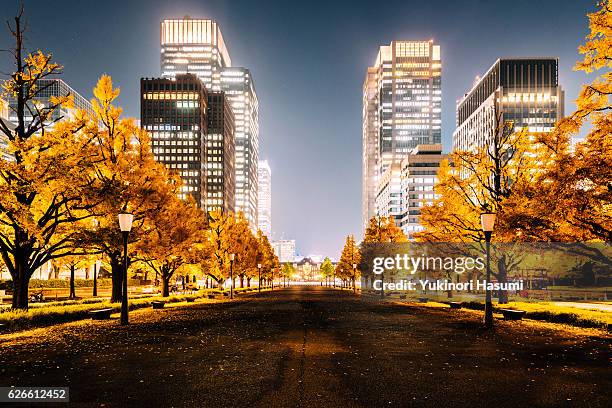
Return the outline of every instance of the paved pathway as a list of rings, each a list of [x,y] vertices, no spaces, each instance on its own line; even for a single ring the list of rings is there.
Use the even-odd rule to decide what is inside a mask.
[[[71,406],[200,407],[445,407],[612,406],[611,339],[594,331],[557,329],[555,325],[532,322],[498,322],[494,334],[481,329],[478,312],[445,310],[363,300],[349,292],[317,287],[301,287],[245,296],[232,303],[204,304],[158,311],[147,310],[133,313],[131,325],[126,329],[115,322],[82,321],[0,337],[0,385],[71,386]]]

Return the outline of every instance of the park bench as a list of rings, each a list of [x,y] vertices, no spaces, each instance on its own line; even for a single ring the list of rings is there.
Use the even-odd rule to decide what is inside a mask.
[[[462,305],[462,303],[460,302],[450,302],[449,305],[451,309],[461,309]]]
[[[210,293],[208,294],[207,295],[208,299],[215,299],[217,296],[218,295],[214,293]]]
[[[151,304],[153,309],[162,309],[164,307],[165,303],[166,302],[160,301],[153,301]]]
[[[428,302],[428,298],[424,297],[420,297],[422,298],[418,298],[418,301],[422,303],[426,303]]]
[[[110,319],[113,309],[111,308],[103,308],[105,309],[92,310],[87,313],[91,316],[92,320],[103,320]]]
[[[502,309],[501,311],[503,315],[505,320],[521,320],[524,316],[526,313],[526,311],[522,310],[506,309]]]

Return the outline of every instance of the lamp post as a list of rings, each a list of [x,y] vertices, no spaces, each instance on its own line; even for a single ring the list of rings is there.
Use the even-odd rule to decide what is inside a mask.
[[[485,304],[484,323],[485,327],[489,328],[493,327],[493,321],[492,298],[491,291],[489,287],[491,271],[490,266],[490,246],[491,238],[494,227],[496,217],[495,213],[488,212],[481,214],[481,225],[484,233],[486,245],[486,295]]]
[[[128,240],[130,231],[131,231],[133,219],[133,215],[128,213],[123,213],[118,215],[120,229],[122,233],[124,252],[124,260],[122,294],[121,317],[121,325],[129,325],[128,308],[128,277],[127,279],[128,271]]]
[[[353,263],[353,290],[355,294],[356,292],[356,272],[357,264]]]
[[[261,292],[261,272],[262,264],[260,263],[259,262],[257,266],[258,268],[258,292]]]
[[[93,275],[93,297],[97,297],[97,265],[98,261],[96,261],[94,262]]]
[[[230,299],[233,299],[233,289],[234,285],[233,274],[233,263],[235,259],[235,255],[236,254],[232,253],[230,255]]]

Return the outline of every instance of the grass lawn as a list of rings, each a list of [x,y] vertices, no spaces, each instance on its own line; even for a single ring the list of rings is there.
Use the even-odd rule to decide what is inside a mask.
[[[593,309],[580,308],[569,306],[558,305],[553,302],[535,301],[517,301],[511,298],[510,302],[506,304],[493,303],[495,312],[501,313],[501,309],[509,309],[526,310],[525,318],[555,323],[567,324],[579,327],[604,329],[612,332],[612,313],[607,311],[598,309],[594,306]],[[484,310],[484,302],[477,300],[467,300],[457,296],[453,298],[448,298],[444,295],[438,295],[426,294],[421,296],[429,299],[428,303],[421,304],[433,307],[448,308],[448,302],[455,301],[461,302],[463,308],[475,310]],[[406,300],[412,302],[416,302],[417,297],[413,295],[409,295]],[[391,297],[392,300],[398,299],[396,295]]]
[[[78,320],[88,318],[89,311],[106,308],[112,308],[114,312],[119,312],[121,307],[121,303],[111,303],[109,299],[99,298],[92,298],[90,299],[33,304],[28,310],[13,310],[8,308],[0,311],[0,324],[6,324],[9,330],[18,330],[31,327],[47,325]],[[138,297],[130,299],[129,306],[130,310],[139,309],[139,308],[150,307],[153,301],[163,301],[167,303],[187,303],[187,299],[202,299],[212,292],[221,293],[215,290],[209,290],[191,294],[175,295],[164,298],[157,296]]]

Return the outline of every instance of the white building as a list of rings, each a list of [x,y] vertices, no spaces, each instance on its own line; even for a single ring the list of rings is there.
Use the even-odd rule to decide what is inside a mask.
[[[268,161],[264,160],[265,161],[259,161],[258,170],[258,228],[267,236],[271,239],[271,170]]]
[[[295,240],[280,240],[272,242],[272,246],[276,255],[281,263],[288,262],[294,262],[296,258],[296,249]]]
[[[384,174],[393,163],[397,164],[415,147],[420,144],[433,144],[441,142],[441,59],[440,46],[430,41],[392,41],[390,45],[380,47],[374,65],[368,68],[363,87],[362,134],[362,221],[365,228],[370,218],[377,214],[377,199],[380,183]]]
[[[235,123],[235,166],[236,170],[235,189],[235,211],[242,211],[252,227],[256,227],[258,223],[257,219],[258,209],[258,178],[259,144],[259,131],[258,118],[259,107],[252,77],[250,71],[245,68],[232,67],[224,69],[221,75],[221,86],[230,101],[234,115]]]

